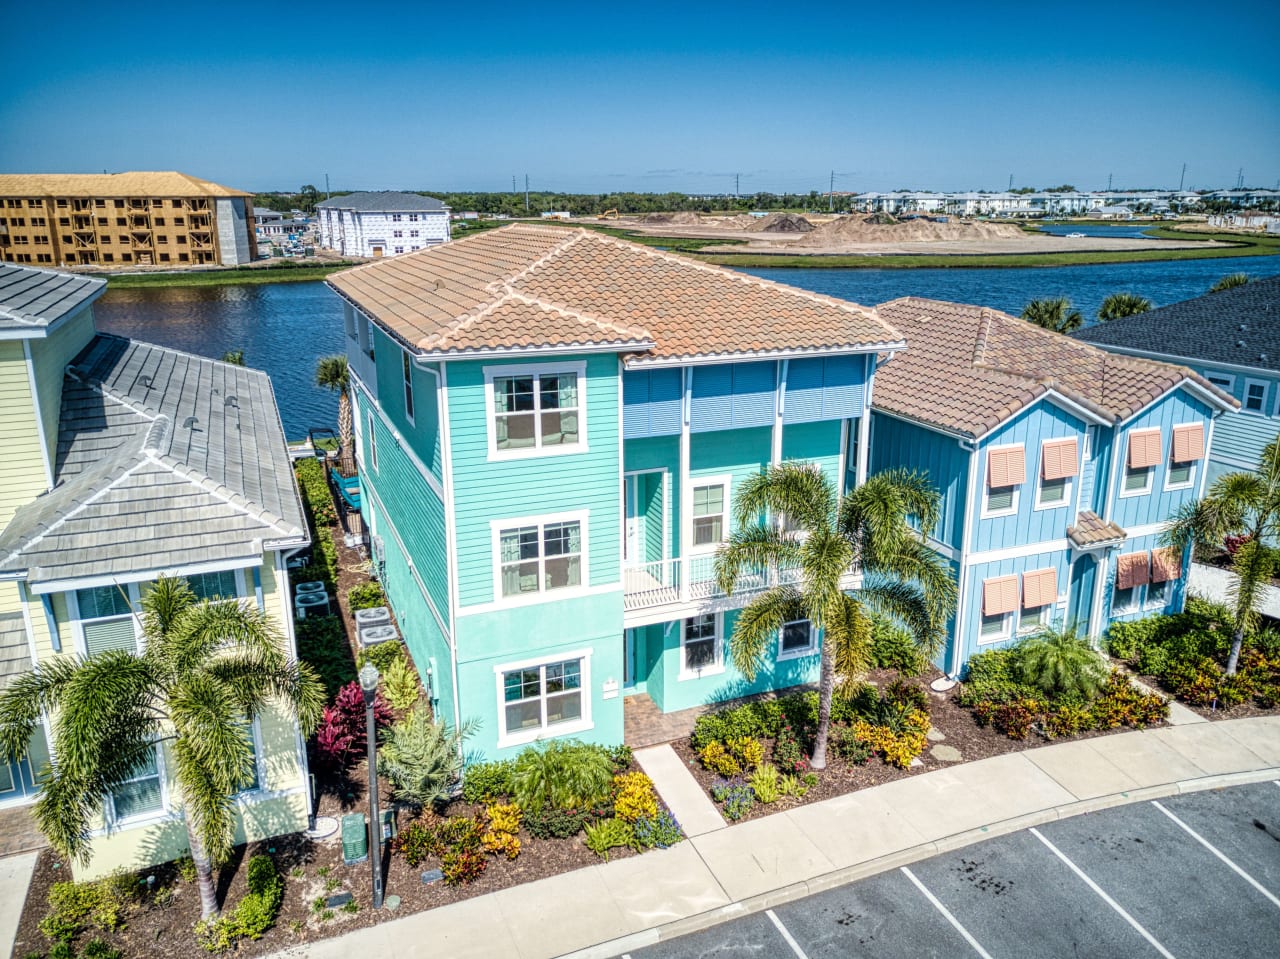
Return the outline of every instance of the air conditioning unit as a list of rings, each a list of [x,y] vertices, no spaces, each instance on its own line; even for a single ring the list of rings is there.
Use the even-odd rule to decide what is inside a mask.
[[[330,613],[329,596],[324,592],[313,592],[299,595],[295,597],[295,615],[297,619],[303,619],[310,615],[326,615]]]
[[[357,610],[353,614],[358,629],[391,624],[391,616],[389,607],[381,606]]]
[[[359,629],[359,637],[360,645],[364,647],[372,646],[380,643],[398,639],[398,633],[395,627],[390,625],[381,625]]]

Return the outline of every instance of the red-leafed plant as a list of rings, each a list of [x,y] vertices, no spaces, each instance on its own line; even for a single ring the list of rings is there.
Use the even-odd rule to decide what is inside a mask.
[[[1234,557],[1239,549],[1246,543],[1251,541],[1253,537],[1247,534],[1241,535],[1229,535],[1224,538],[1223,546],[1229,556]]]
[[[343,769],[363,756],[367,747],[365,707],[363,693],[357,681],[340,688],[333,704],[324,709],[316,734],[316,749],[321,762],[334,769]],[[375,695],[374,708],[375,727],[379,729],[390,725],[394,717],[380,691]]]

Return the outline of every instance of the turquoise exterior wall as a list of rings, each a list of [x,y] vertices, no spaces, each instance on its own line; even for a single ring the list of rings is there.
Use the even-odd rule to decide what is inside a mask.
[[[782,431],[782,460],[815,463],[828,476],[834,486],[839,487],[840,477],[840,456],[843,421],[824,421],[791,424],[785,425]]]
[[[377,327],[372,325],[370,335],[374,350],[377,379],[377,393],[383,412],[402,436],[406,439],[429,470],[438,479],[443,479],[442,444],[439,417],[439,389],[438,364],[430,364],[431,373],[411,364],[411,380],[413,392],[414,417],[411,422],[406,411],[406,392],[404,386],[403,358],[405,354],[402,346]]]
[[[938,529],[933,532],[935,539],[956,550],[961,548],[965,523],[969,452],[963,448],[955,437],[881,413],[874,413],[871,419],[871,441],[868,470],[870,476],[891,468],[905,468],[925,472],[942,497],[941,518]]]

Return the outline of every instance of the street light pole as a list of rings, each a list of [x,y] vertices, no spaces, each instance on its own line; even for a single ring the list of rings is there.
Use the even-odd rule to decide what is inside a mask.
[[[369,784],[370,820],[370,855],[373,889],[373,910],[380,910],[383,904],[383,883],[381,864],[382,823],[379,808],[376,761],[376,735],[374,706],[379,678],[379,672],[372,662],[367,662],[359,671],[358,677],[366,708],[366,726]]]

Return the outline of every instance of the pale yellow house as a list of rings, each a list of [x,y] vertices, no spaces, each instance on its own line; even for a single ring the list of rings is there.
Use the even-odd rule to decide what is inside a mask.
[[[0,263],[0,518],[0,682],[58,655],[91,655],[109,648],[140,648],[139,598],[159,575],[184,576],[200,596],[249,600],[272,615],[294,647],[286,559],[310,540],[269,378],[264,373],[95,331],[92,302],[106,289],[102,280]],[[78,879],[170,860],[186,851],[186,836],[164,746],[158,746],[154,763],[126,788],[106,798],[89,866],[75,870]],[[295,723],[283,713],[266,711],[252,724],[258,775],[253,786],[237,796],[239,842],[305,829],[310,806],[305,746]],[[0,808],[33,802],[49,755],[48,736],[37,736],[23,762],[0,765]]]

